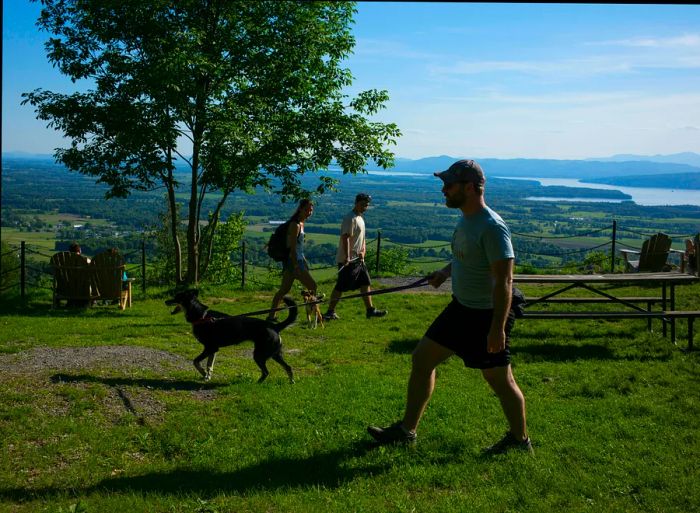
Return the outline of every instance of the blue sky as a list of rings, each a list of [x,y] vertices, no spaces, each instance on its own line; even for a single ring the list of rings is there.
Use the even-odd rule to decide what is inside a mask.
[[[648,155],[692,151],[700,153],[700,6],[688,5],[509,4],[398,2],[359,2],[354,29],[357,44],[354,55],[346,61],[355,78],[351,93],[372,88],[389,90],[391,101],[377,119],[396,122],[404,134],[394,149],[398,157],[415,158],[438,155],[511,158],[574,158],[601,157],[621,153]],[[66,144],[60,136],[35,119],[31,106],[19,107],[20,93],[39,88],[67,92],[77,87],[47,64],[42,43],[47,37],[33,26],[40,7],[23,0],[4,0],[2,150],[47,153]]]

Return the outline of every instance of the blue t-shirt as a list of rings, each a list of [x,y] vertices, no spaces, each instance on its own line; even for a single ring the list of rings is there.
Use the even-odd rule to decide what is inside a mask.
[[[452,279],[452,291],[459,303],[470,308],[485,309],[493,308],[492,294],[495,282],[491,272],[491,264],[499,260],[513,259],[514,255],[510,232],[506,224],[498,214],[486,206],[484,209],[472,215],[461,217],[454,232],[452,242],[452,250],[453,254],[451,275]]]

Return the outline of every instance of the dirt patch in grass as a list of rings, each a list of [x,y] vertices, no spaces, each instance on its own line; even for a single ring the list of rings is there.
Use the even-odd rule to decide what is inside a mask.
[[[183,357],[164,351],[135,346],[99,346],[95,347],[64,347],[56,348],[40,347],[14,354],[0,354],[0,372],[5,373],[23,374],[40,372],[47,370],[73,371],[78,370],[108,369],[121,371],[128,370],[137,370],[160,371],[169,369],[186,370],[191,369],[191,363]]]
[[[42,390],[41,399],[32,401],[32,406],[56,416],[95,414],[109,422],[119,422],[126,416],[132,416],[138,423],[159,423],[164,416],[167,406],[165,400],[171,394],[186,394],[193,399],[200,401],[215,400],[217,391],[199,383],[195,377],[191,362],[181,356],[165,351],[135,346],[98,346],[94,347],[65,347],[57,348],[39,347],[13,354],[0,354],[0,389],[6,388],[20,394],[30,394],[32,390]],[[168,374],[174,370],[192,371],[194,377],[190,380],[172,380]]]

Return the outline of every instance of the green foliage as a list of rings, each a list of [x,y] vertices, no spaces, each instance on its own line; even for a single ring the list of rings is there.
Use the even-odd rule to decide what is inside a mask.
[[[403,275],[415,273],[416,269],[409,265],[409,251],[405,248],[397,246],[380,248],[379,271],[379,275],[384,276]],[[368,248],[365,260],[373,271],[376,267],[376,248]]]
[[[93,177],[108,187],[107,197],[127,197],[133,190],[150,190],[162,185],[168,190],[170,212],[179,210],[175,194],[180,182],[174,171],[176,160],[189,168],[182,182],[187,189],[187,282],[198,282],[200,248],[199,225],[205,199],[212,191],[221,193],[213,210],[215,220],[232,191],[262,187],[287,197],[298,197],[306,193],[299,177],[325,169],[334,161],[349,175],[363,171],[369,158],[385,169],[393,163],[393,154],[386,149],[401,135],[396,125],[368,120],[389,100],[386,91],[368,90],[351,99],[345,92],[352,83],[351,71],[341,65],[351,53],[355,43],[350,30],[355,9],[353,2],[282,2],[266,1],[232,2],[225,0],[202,2],[44,0],[38,25],[52,36],[46,47],[50,62],[73,81],[89,81],[93,88],[71,94],[57,93],[40,89],[24,94],[24,102],[34,106],[38,116],[71,139],[70,147],[57,150],[55,157],[70,169]],[[319,194],[333,188],[337,180],[321,174],[312,190]],[[175,258],[176,276],[180,274],[180,260]],[[178,143],[188,139],[187,147]]]
[[[610,272],[610,254],[600,251],[593,251],[586,254],[582,262],[578,261],[571,262],[569,266],[563,267],[562,273],[597,274],[606,272]]]
[[[230,215],[226,221],[219,224],[214,234],[211,256],[206,271],[199,274],[206,280],[216,284],[239,282],[241,276],[240,253],[240,246],[247,223],[244,219],[244,212]],[[210,214],[210,223],[213,218]]]
[[[158,214],[159,219],[159,223],[149,230],[150,235],[149,239],[155,242],[154,249],[149,262],[151,265],[148,275],[151,282],[161,285],[178,283],[178,278],[175,273],[177,268],[175,260],[179,252],[175,250],[174,241],[172,235],[172,218],[169,212],[162,212]],[[178,240],[186,244],[187,239],[183,226],[178,224]]]

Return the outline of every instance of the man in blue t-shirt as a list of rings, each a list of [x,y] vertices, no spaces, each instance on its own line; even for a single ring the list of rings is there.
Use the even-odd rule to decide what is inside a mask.
[[[461,209],[462,215],[453,234],[452,245],[453,257],[451,263],[428,277],[430,284],[437,288],[448,278],[452,278],[453,300],[433,322],[413,352],[405,412],[402,420],[384,428],[369,426],[368,433],[380,443],[403,443],[415,441],[418,424],[432,394],[435,383],[435,367],[454,354],[463,359],[466,367],[478,368],[499,399],[510,428],[503,439],[485,450],[490,453],[499,453],[515,448],[533,453],[526,425],[525,399],[514,378],[510,363],[509,334],[514,324],[514,316],[510,309],[512,291],[514,256],[509,229],[499,215],[487,206],[484,199],[485,177],[480,165],[472,160],[460,160],[445,171],[434,174],[443,180],[443,192],[447,207]]]

